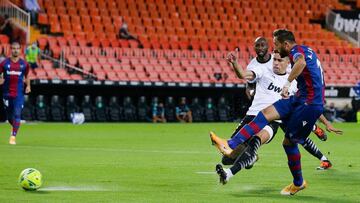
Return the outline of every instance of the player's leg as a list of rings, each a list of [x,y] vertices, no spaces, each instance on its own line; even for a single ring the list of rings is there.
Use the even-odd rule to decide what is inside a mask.
[[[279,125],[279,123],[274,121],[270,123],[266,126],[255,136],[258,136],[259,137],[261,141],[261,145],[270,143],[277,132]],[[234,150],[234,152],[236,152],[236,154],[234,153],[231,155],[236,155],[236,157],[236,158],[232,158],[225,156],[223,156],[222,160],[222,164],[225,165],[233,165],[237,157],[244,153],[248,146],[248,139],[247,141],[237,146]],[[245,167],[245,169],[249,169],[252,168],[254,163],[251,164]],[[256,161],[260,158],[258,156],[257,154]],[[240,161],[240,159],[237,160]]]
[[[250,122],[256,117],[252,115],[246,115],[240,122],[239,124],[231,136],[231,138],[235,136],[240,130],[243,127]],[[237,156],[230,157],[223,155],[222,162],[225,165],[232,165],[234,162]],[[234,149],[235,153],[236,152],[242,151],[244,147],[245,146],[237,145],[239,146]],[[214,137],[218,137],[212,132],[210,132],[210,138]],[[243,143],[247,140],[244,136],[241,140],[241,143]],[[219,145],[214,145],[217,147],[219,147]],[[212,140],[213,144],[215,143]],[[219,151],[221,152],[220,148]]]
[[[11,98],[7,98],[5,99],[4,100],[6,113],[7,119],[11,126],[12,126],[12,130],[11,135],[9,140],[9,144],[15,145],[16,144],[16,140],[14,135],[13,137],[13,131],[15,123],[14,124],[15,118],[15,99]]]
[[[319,159],[321,162],[319,167],[316,168],[319,170],[325,170],[331,167],[332,165],[330,161],[328,160],[326,156],[324,156],[322,152],[318,148],[312,140],[308,137],[307,137],[302,145],[306,150],[307,151],[315,157]],[[285,131],[286,133],[286,126],[285,124],[281,124],[280,126],[284,133]],[[313,128],[313,132],[314,132],[314,128],[318,125],[315,124]]]
[[[239,156],[245,152],[249,145],[249,139],[243,143],[239,144],[234,150],[232,154],[232,157],[223,156],[222,160],[222,164],[225,165],[233,165]],[[263,127],[265,128],[259,132],[256,136],[260,138],[261,145],[267,143],[272,139],[273,135],[273,131],[270,126],[266,125],[268,126]],[[253,165],[254,163],[251,164],[245,167],[246,169],[250,169]],[[258,157],[256,157],[256,162],[258,159]]]
[[[231,136],[231,138],[235,136],[241,129],[242,128],[247,124],[251,122],[255,117],[256,116],[250,115],[246,115],[240,122],[238,126],[236,128]],[[243,141],[246,141],[245,137],[244,136]]]
[[[287,129],[283,143],[284,150],[287,155],[289,168],[293,177],[293,182],[289,185],[284,188],[281,192],[282,195],[293,195],[306,187],[306,182],[303,178],[301,168],[301,156],[300,152],[298,148],[298,144],[303,144],[311,132],[313,127],[313,126],[322,113],[323,107],[319,105],[307,105],[299,105],[295,107],[292,114],[288,119],[287,125]]]
[[[327,140],[327,136],[326,132],[322,129],[316,124],[315,124],[313,128],[313,131],[312,131],[320,140],[325,141]]]
[[[13,119],[13,103],[12,99],[8,98],[3,98],[4,107],[6,115],[6,118],[10,125],[12,126],[13,124],[12,125]]]
[[[222,161],[224,165],[229,164],[227,165],[234,164],[230,169],[224,169],[219,163],[216,167],[216,170],[220,178],[220,183],[225,184],[233,176],[237,173],[244,168],[248,169],[252,168],[253,164],[259,159],[255,151],[255,159],[249,162],[249,157],[251,160],[251,154],[254,153],[254,149],[256,148],[258,143],[256,139],[258,136],[260,139],[260,145],[270,143],[277,132],[279,126],[278,122],[273,121],[263,128],[257,135],[243,143],[237,146],[238,149],[241,145],[243,147],[236,160],[228,158],[229,157],[224,156]]]
[[[246,115],[240,122],[236,128],[231,136],[231,138],[235,136],[240,130],[242,127],[252,121],[255,117],[256,116],[250,115]],[[235,161],[236,158],[231,158],[227,156],[223,155],[222,160],[222,164],[225,165],[232,165]],[[243,143],[239,145],[238,145],[235,150],[236,150],[240,153],[242,153],[247,145],[248,144]],[[243,141],[244,143],[246,140],[244,136]]]
[[[256,153],[261,144],[261,139],[257,136],[253,136],[247,141],[248,145],[244,152],[236,159],[234,164],[231,168],[225,169],[223,168],[221,164],[217,164],[216,167],[216,171],[220,178],[220,183],[225,184],[229,181],[229,179],[241,170],[246,167],[249,166],[255,162],[257,157]]]
[[[276,102],[272,105],[266,108],[259,113],[249,124],[247,124],[236,133],[234,137],[227,141],[216,136],[214,133],[210,133],[210,137],[213,143],[218,149],[221,153],[227,156],[231,156],[233,149],[241,143],[244,137],[248,139],[259,132],[270,122],[277,119],[286,117],[289,113],[291,109],[291,105],[293,97],[289,99],[282,99]]]
[[[308,139],[307,137],[302,145],[306,150],[307,151],[315,157],[319,159],[321,162],[319,167],[316,168],[319,170],[325,170],[331,168],[332,166],[331,162],[327,159],[327,157],[323,155],[323,154],[313,141],[308,137]]]
[[[256,134],[262,130],[268,123],[272,121],[280,118],[280,116],[278,112],[275,107],[272,105],[259,112],[258,115],[248,124],[247,124],[241,129],[239,131],[232,139],[228,140],[229,147],[233,148],[237,146],[237,145],[241,143],[241,141],[244,137],[248,139],[252,136]]]
[[[291,141],[290,140],[289,138],[285,137],[283,143],[283,147],[287,156],[288,160],[288,165],[290,170],[293,177],[293,183],[292,183],[284,188],[281,192],[282,195],[293,195],[297,192],[305,188],[306,186],[306,181],[303,180],[302,172],[301,167],[301,156],[300,152],[298,148],[298,144]]]
[[[21,117],[21,113],[23,105],[23,98],[21,97],[17,97],[17,98],[13,100],[13,115],[12,128],[12,134],[11,134],[9,143],[12,144],[16,144],[16,136],[20,127]]]

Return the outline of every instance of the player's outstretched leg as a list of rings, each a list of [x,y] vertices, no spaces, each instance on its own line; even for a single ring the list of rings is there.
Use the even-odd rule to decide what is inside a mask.
[[[261,131],[268,123],[272,121],[280,118],[280,115],[277,109],[274,105],[272,105],[259,112],[257,115],[250,123],[245,125],[244,127],[240,129],[238,133],[229,140],[227,141],[218,137],[214,134],[210,134],[210,137],[213,144],[214,145],[218,148],[221,153],[225,155],[230,157],[233,150],[234,149],[240,144],[244,142],[244,140],[248,140],[251,136],[252,137]]]
[[[315,124],[312,131],[320,140],[325,141],[327,140],[327,135],[325,131],[317,125]]]
[[[323,155],[323,154],[318,148],[315,144],[310,138],[306,138],[303,144],[302,145],[308,152],[320,160],[321,162],[319,167],[316,168],[319,170],[325,170],[331,168],[332,166],[331,162],[327,159],[327,157]]]
[[[232,176],[233,176],[237,173],[242,169],[253,164],[257,159],[257,157],[256,153],[261,144],[261,140],[259,137],[255,136],[248,140],[248,145],[244,152],[238,156],[234,163],[234,165],[230,168],[226,168],[224,169],[219,163],[216,167],[216,171],[219,176],[221,184],[226,184]]]
[[[233,165],[235,162],[238,156],[239,156],[245,152],[249,146],[249,144],[248,146],[249,140],[247,140],[247,141],[237,146],[234,150],[233,155],[237,157],[233,158],[231,158],[224,155],[222,158],[222,164],[225,165]],[[253,163],[252,165],[246,166],[245,169],[251,169],[253,167]],[[258,159],[258,154],[256,157],[256,162]]]
[[[307,185],[305,180],[303,180],[301,168],[301,155],[297,144],[291,143],[286,137],[283,143],[283,147],[287,155],[288,161],[288,165],[293,177],[293,183],[292,183],[284,188],[281,192],[282,195],[293,195],[301,190],[306,188]]]
[[[263,113],[264,112],[259,112],[257,116],[248,124],[244,125],[244,127],[240,129],[238,133],[234,134],[236,135],[229,140],[228,141],[228,145],[233,149],[240,144],[247,140],[251,137],[255,135],[263,129],[269,122],[265,117]]]

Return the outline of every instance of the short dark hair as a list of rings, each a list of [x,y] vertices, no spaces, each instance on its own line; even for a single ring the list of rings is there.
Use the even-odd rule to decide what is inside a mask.
[[[15,45],[19,45],[20,47],[20,42],[16,41],[12,41],[11,44],[11,46]]]
[[[296,42],[295,39],[294,35],[291,31],[284,29],[278,29],[273,32],[273,37],[276,37],[279,42],[282,43],[286,41],[292,42]]]
[[[281,58],[285,59],[285,58],[289,59],[288,56],[282,57],[284,56],[281,56],[280,51],[276,50],[274,50],[273,53],[275,54],[279,54],[281,57]]]

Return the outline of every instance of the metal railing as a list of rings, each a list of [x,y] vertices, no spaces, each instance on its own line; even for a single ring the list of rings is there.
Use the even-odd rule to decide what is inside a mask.
[[[227,57],[228,51],[210,51],[188,50],[171,50],[151,49],[129,48],[108,48],[90,47],[68,46],[62,46],[61,52],[64,58],[71,56],[104,57],[104,56],[108,57],[119,58],[127,57],[150,58],[178,58],[189,59],[193,58],[204,59],[223,59]],[[239,51],[239,57],[245,59],[252,59],[253,57],[245,51]]]
[[[82,69],[66,63],[66,62],[62,56],[61,56],[59,60],[52,57],[46,54],[42,53],[41,52],[41,57],[48,60],[53,61],[51,62],[59,64],[59,68],[64,68],[71,69],[84,75],[86,75],[92,78],[97,78],[97,76],[92,73],[85,71]]]
[[[26,42],[29,43],[30,41],[30,14],[25,11],[16,5],[7,0],[0,0],[0,15],[3,16],[8,15],[11,19],[13,23],[26,32]]]

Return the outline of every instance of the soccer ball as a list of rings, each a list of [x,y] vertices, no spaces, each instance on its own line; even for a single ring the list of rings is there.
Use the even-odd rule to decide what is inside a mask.
[[[30,191],[36,190],[41,187],[42,183],[42,177],[41,172],[33,168],[27,168],[20,173],[19,179],[19,183],[21,187],[25,190],[32,190]]]

